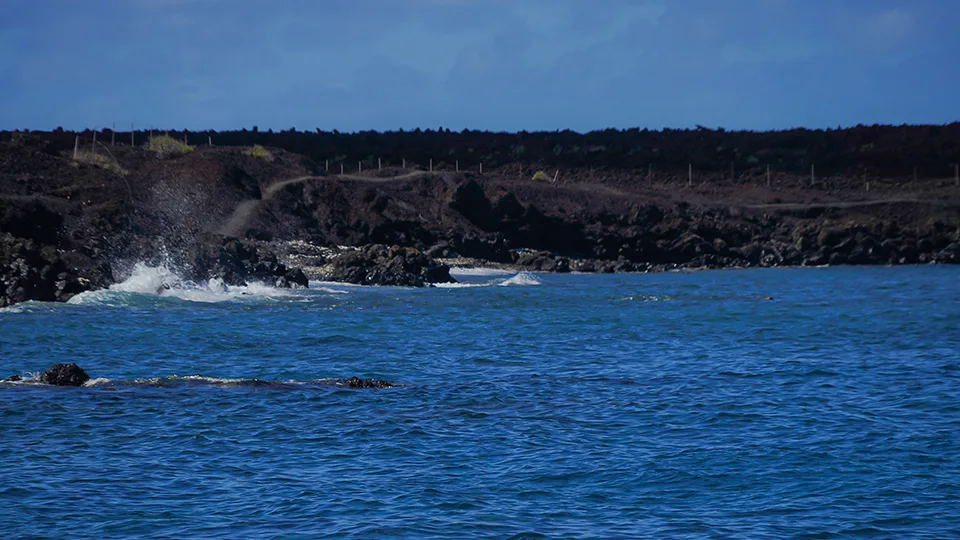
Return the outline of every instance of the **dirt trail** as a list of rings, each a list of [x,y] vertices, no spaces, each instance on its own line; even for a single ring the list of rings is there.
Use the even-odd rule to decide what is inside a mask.
[[[421,171],[417,170],[395,176],[383,177],[368,176],[357,174],[346,174],[323,176],[303,176],[280,181],[264,188],[262,192],[262,199],[242,201],[218,231],[221,235],[232,236],[241,235],[263,201],[269,200],[279,191],[287,186],[312,180],[342,180],[375,183],[385,183],[401,181],[423,176],[442,176],[448,183],[452,181],[451,173],[443,171]],[[892,204],[916,204],[938,206],[960,206],[960,203],[954,201],[901,197],[859,201],[843,201],[812,203],[787,203],[747,204],[717,200],[703,200],[699,203],[711,206],[731,206],[755,210],[782,210],[791,211],[815,209],[844,209]],[[596,193],[628,199],[650,199],[651,195],[625,191],[601,184],[576,183],[564,185],[541,184],[542,186],[563,190]]]
[[[770,209],[793,210],[822,209],[831,209],[836,208],[841,209],[880,205],[891,204],[921,204],[939,206],[956,206],[960,203],[954,201],[912,198],[889,198],[883,199],[861,201],[810,203],[778,203],[745,205],[742,207],[752,209]]]
[[[699,202],[704,205],[722,207],[737,207],[746,209],[765,210],[787,210],[832,209],[843,209],[891,204],[913,204],[939,206],[960,206],[960,202],[940,199],[924,199],[913,197],[896,197],[890,198],[856,201],[841,201],[810,203],[784,203],[744,204],[743,202],[703,199]],[[620,197],[627,199],[637,199],[650,200],[652,194],[647,194],[624,191],[613,187],[600,184],[592,184],[579,183],[559,186],[555,188],[594,193],[598,193]]]

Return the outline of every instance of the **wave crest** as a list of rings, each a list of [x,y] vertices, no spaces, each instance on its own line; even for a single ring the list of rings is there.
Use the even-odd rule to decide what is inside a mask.
[[[125,305],[135,300],[131,295],[148,295],[153,297],[174,298],[191,302],[212,303],[222,302],[250,296],[262,298],[266,297],[289,296],[294,293],[289,289],[282,289],[256,282],[243,286],[230,286],[215,278],[202,282],[195,282],[183,279],[174,271],[165,265],[153,266],[139,261],[133,268],[128,277],[104,290],[83,293],[71,298],[68,303],[78,304]]]
[[[526,272],[521,272],[499,284],[502,286],[537,286],[542,284],[541,280],[533,274]]]

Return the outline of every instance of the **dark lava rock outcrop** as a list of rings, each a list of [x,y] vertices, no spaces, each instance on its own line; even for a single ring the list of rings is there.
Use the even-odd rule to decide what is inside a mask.
[[[90,378],[85,371],[74,363],[65,364],[59,363],[52,366],[39,376],[40,382],[56,386],[71,386],[78,387],[84,385]]]
[[[8,234],[0,233],[0,308],[28,300],[51,301],[65,301],[82,292],[104,286],[109,283],[112,277],[109,266],[101,262],[96,262],[81,254],[73,252],[63,253],[54,246],[38,244],[32,240],[14,237]]]
[[[420,287],[435,283],[451,283],[455,281],[450,275],[448,266],[440,263],[414,248],[375,244],[360,249],[341,252],[339,256],[331,258],[322,275],[323,280],[365,285]]]
[[[347,379],[343,382],[344,386],[351,388],[363,389],[382,388],[387,388],[394,387],[395,385],[386,381],[374,379],[363,379],[355,376]]]
[[[271,246],[256,241],[244,240],[211,234],[196,236],[192,241],[170,248],[144,238],[138,238],[128,251],[126,259],[145,261],[152,265],[171,264],[183,279],[194,281],[204,281],[214,278],[220,279],[226,285],[243,286],[251,282],[258,282],[282,288],[308,287],[308,279],[301,269],[288,267],[281,262]]]

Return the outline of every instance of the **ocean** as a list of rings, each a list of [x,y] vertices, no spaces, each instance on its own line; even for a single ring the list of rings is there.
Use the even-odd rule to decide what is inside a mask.
[[[41,372],[56,362],[76,362],[94,378],[85,388],[60,388],[25,382],[0,384],[0,538],[81,538],[148,537],[169,538],[960,538],[960,268],[940,266],[729,270],[639,275],[502,274],[488,271],[459,272],[457,285],[430,289],[368,288],[315,282],[307,291],[192,283],[156,296],[169,271],[139,266],[132,277],[111,290],[84,294],[67,304],[27,303],[0,310],[0,377]],[[385,379],[396,388],[350,389],[341,380],[351,376]]]

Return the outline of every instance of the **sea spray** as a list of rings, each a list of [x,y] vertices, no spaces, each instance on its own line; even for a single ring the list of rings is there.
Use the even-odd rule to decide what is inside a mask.
[[[166,288],[182,287],[184,282],[175,272],[165,265],[153,266],[143,262],[137,262],[133,267],[129,276],[122,281],[110,286],[108,290],[120,292],[134,292],[152,294],[156,294]]]
[[[169,267],[165,265],[154,266],[145,262],[136,262],[126,278],[105,290],[83,293],[72,298],[68,303],[75,304],[93,304],[117,306],[141,304],[147,298],[173,298],[192,302],[211,303],[233,300],[243,297],[270,298],[291,296],[295,294],[293,289],[283,289],[256,282],[250,283],[244,286],[229,286],[216,277],[205,281],[193,281],[185,279]]]

